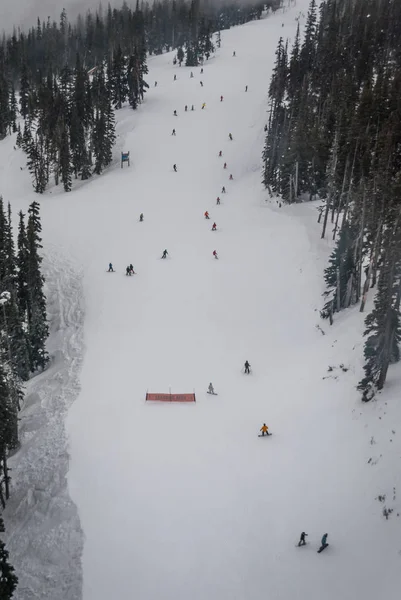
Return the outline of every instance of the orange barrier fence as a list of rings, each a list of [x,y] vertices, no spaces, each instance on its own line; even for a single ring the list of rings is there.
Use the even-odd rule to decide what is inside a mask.
[[[146,393],[146,401],[151,401],[172,402],[196,402],[195,393],[189,394],[168,394]]]

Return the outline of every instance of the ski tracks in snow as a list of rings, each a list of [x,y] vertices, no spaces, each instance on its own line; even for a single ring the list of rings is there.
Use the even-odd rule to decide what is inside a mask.
[[[47,247],[44,259],[48,316],[50,331],[48,346],[50,361],[48,368],[28,382],[26,397],[20,416],[20,435],[21,447],[10,460],[12,482],[11,497],[5,512],[6,540],[11,559],[20,581],[15,595],[16,600],[79,600],[82,592],[82,572],[81,561],[83,537],[76,507],[69,496],[67,486],[67,475],[69,468],[68,442],[65,423],[68,410],[79,394],[79,380],[83,351],[83,336],[82,275],[79,268],[69,260],[55,247]]]

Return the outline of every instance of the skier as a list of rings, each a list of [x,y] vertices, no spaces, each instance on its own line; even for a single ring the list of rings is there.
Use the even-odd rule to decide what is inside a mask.
[[[233,52],[233,55],[231,56],[235,57],[236,55],[235,49]]]
[[[204,109],[206,105],[206,103],[203,103],[202,105],[202,109]]]
[[[321,542],[321,546],[318,551],[318,553],[319,553],[325,549],[328,545],[327,540],[328,535],[329,534],[325,533],[322,538]]]
[[[233,139],[233,137],[231,133],[229,133],[229,138],[231,142]]]
[[[221,96],[220,99],[221,103],[223,100],[223,96]]]
[[[173,168],[174,172],[177,172],[177,165],[175,164],[174,163]]]
[[[201,80],[200,83],[201,87],[203,87],[203,83]]]
[[[144,218],[144,216],[142,212],[140,215],[139,221],[142,222],[143,222]]]
[[[203,74],[203,69],[202,67],[200,73]]]
[[[127,275],[131,276],[130,266],[127,266],[126,269],[126,275],[129,276]]]
[[[222,152],[220,149],[219,153],[219,157],[222,157]]]
[[[166,259],[168,254],[168,252],[166,248],[163,252],[161,259],[162,257],[162,259]]]
[[[306,542],[305,537],[306,537],[309,535],[304,532],[302,532],[300,538],[298,545],[299,547],[303,545],[306,545]]]
[[[174,81],[176,81],[176,75],[174,75]]]
[[[227,168],[227,164],[225,161],[223,168],[226,169]]]
[[[192,70],[190,73],[190,78],[193,78],[194,76]]]
[[[229,180],[233,180],[233,175],[231,174],[230,173]]]
[[[177,112],[175,109],[173,114],[175,115],[173,116],[177,116]]]
[[[262,436],[266,435],[268,436],[270,435],[268,431],[268,426],[264,423],[262,427],[260,429],[261,433],[262,431]]]
[[[248,90],[248,85],[246,85],[245,88],[245,92],[249,91]]]
[[[217,251],[215,250],[214,249],[213,254],[214,258],[217,259],[218,259]]]
[[[215,231],[217,230],[217,226],[215,222],[214,222],[212,226],[212,229],[210,230]]]
[[[268,128],[267,124],[265,124],[264,129],[265,132],[267,132]]]
[[[224,187],[223,185],[221,193],[226,193],[225,185]]]
[[[109,263],[108,273],[109,272],[114,272],[113,266],[112,263]]]
[[[220,205],[220,199],[218,196],[216,200],[216,205]]]
[[[176,136],[176,131],[174,128],[172,131],[172,136]]]
[[[210,218],[209,215],[208,211],[205,211],[204,215],[205,219],[209,219]]]
[[[185,110],[186,112],[188,108],[186,104],[185,106]]]
[[[155,81],[154,86],[155,87],[157,87],[157,81]]]
[[[192,111],[194,111],[194,105],[192,105],[191,110]]]
[[[251,366],[247,359],[244,365],[245,370],[245,374],[250,374],[250,368]]]
[[[208,393],[214,395],[215,395],[214,389],[212,383],[210,383],[208,389]]]
[[[135,272],[132,264],[129,265],[130,274],[136,274]]]

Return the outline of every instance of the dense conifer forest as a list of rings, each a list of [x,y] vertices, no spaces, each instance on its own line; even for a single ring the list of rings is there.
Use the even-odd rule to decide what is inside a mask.
[[[399,360],[401,280],[401,173],[400,164],[401,122],[401,49],[399,44],[401,28],[401,4],[396,0],[325,0],[317,11],[316,1],[311,1],[302,44],[299,29],[292,48],[281,38],[277,48],[275,66],[269,89],[270,115],[264,151],[264,184],[271,194],[279,194],[287,203],[322,198],[318,220],[322,226],[322,237],[331,236],[336,244],[324,274],[326,285],[321,315],[332,323],[335,313],[358,303],[364,311],[368,290],[373,287],[375,294],[374,308],[366,318],[365,363],[365,376],[358,386],[365,401],[372,399],[376,391],[382,389],[389,365]]]

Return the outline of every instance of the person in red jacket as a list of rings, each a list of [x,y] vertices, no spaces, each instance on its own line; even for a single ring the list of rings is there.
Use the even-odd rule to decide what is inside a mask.
[[[207,210],[204,214],[205,219],[209,219],[209,217],[210,219],[209,214]]]
[[[214,249],[213,254],[214,258],[217,259],[218,259],[217,251],[215,250]]]
[[[212,231],[216,231],[217,230],[217,226],[215,222],[214,222],[212,227]]]

